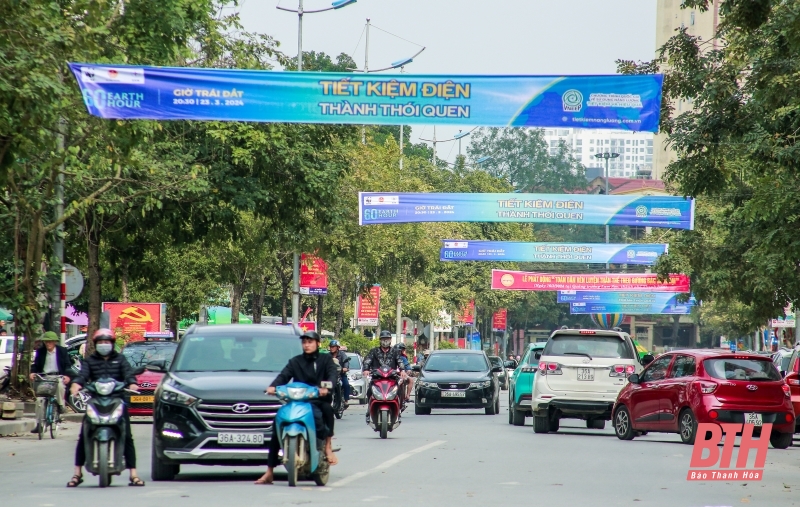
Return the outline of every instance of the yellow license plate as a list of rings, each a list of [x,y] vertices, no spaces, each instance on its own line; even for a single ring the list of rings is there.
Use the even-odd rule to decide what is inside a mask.
[[[131,403],[153,403],[154,401],[154,396],[131,396],[131,400],[130,398]]]

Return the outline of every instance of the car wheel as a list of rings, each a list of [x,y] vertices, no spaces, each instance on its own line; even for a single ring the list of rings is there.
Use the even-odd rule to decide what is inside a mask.
[[[601,430],[605,428],[605,420],[599,419],[589,419],[586,421],[586,425],[588,429],[597,429]]]
[[[625,406],[621,406],[616,412],[614,418],[614,427],[615,433],[620,440],[633,440],[635,433],[632,427],[632,422],[629,411]]]
[[[500,408],[499,395],[495,398],[495,402],[494,411],[495,415],[500,413]]]
[[[515,426],[524,426],[525,422],[526,412],[514,409],[512,415],[512,424]]]
[[[431,408],[425,408],[415,403],[414,410],[415,415],[430,415],[431,413]]]
[[[770,436],[770,442],[774,448],[779,449],[785,449],[791,446],[793,441],[793,433],[782,433],[773,431]]]
[[[550,432],[555,432],[559,431],[560,425],[560,419],[557,417],[555,417],[549,421],[550,423]]]
[[[170,481],[180,472],[180,465],[175,465],[167,464],[158,458],[155,448],[155,441],[151,445],[151,479],[154,481]]]
[[[534,416],[533,427],[534,433],[548,433],[550,430],[550,423],[547,417]]]
[[[698,424],[694,415],[690,409],[686,408],[680,413],[679,422],[679,426],[680,436],[683,443],[693,445],[696,437],[697,428]]]
[[[485,414],[488,415],[496,415],[497,413],[497,409],[499,404],[499,400],[497,400],[497,401],[493,403],[488,407],[485,408]]]
[[[509,425],[513,424],[513,417],[514,409],[513,405],[509,402],[508,417],[508,421]]]

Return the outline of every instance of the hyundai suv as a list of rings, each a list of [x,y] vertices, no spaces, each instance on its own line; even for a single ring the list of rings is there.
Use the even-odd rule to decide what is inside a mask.
[[[267,463],[269,442],[271,438],[274,418],[281,405],[277,397],[265,395],[265,390],[292,357],[302,353],[299,328],[295,326],[256,324],[241,325],[231,324],[208,326],[195,325],[189,328],[180,342],[171,365],[155,392],[151,470],[153,481],[171,480],[179,473],[181,464],[218,465],[263,465]]]
[[[640,372],[642,368],[634,345],[628,333],[611,330],[564,329],[553,332],[542,352],[536,352],[539,360],[533,388],[532,410],[534,418],[534,430],[537,434],[558,431],[560,418],[584,419],[588,429],[604,429],[606,420],[611,420],[612,409],[619,393],[626,384],[628,375]],[[654,360],[650,354],[641,358],[644,365]]]

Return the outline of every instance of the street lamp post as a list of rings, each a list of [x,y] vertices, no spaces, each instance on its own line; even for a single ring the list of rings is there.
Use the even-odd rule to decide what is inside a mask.
[[[596,158],[605,160],[605,195],[608,196],[609,194],[609,160],[618,158],[621,155],[618,153],[603,152],[605,153],[597,153],[595,156]],[[606,223],[605,230],[605,243],[608,244],[609,242],[609,227]],[[606,267],[607,273],[609,269],[609,265],[607,262]]]
[[[276,6],[277,9],[298,14],[298,41],[297,70],[302,72],[302,23],[304,14],[316,13],[339,9],[355,2],[358,0],[335,0],[330,7],[320,9],[305,11],[303,8],[303,0],[298,0],[298,9],[294,10],[279,6]],[[300,300],[299,277],[299,253],[293,252],[293,271],[292,294],[292,321],[293,325],[299,325],[299,312]]]

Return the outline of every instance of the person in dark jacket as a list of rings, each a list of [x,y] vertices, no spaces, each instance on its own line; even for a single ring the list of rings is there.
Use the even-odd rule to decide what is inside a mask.
[[[385,366],[400,371],[403,381],[406,379],[405,364],[398,348],[391,347],[392,336],[389,331],[385,330],[380,333],[379,339],[380,341],[380,346],[374,348],[368,353],[363,362],[363,375],[370,383],[366,386],[367,402],[371,396],[371,371]],[[370,414],[368,409],[365,417],[368,425],[370,422]]]
[[[70,391],[74,396],[85,384],[97,381],[102,378],[112,378],[118,381],[128,384],[128,390],[138,391],[137,381],[130,363],[120,354],[114,350],[115,340],[113,331],[106,329],[100,329],[92,336],[96,351],[84,360],[79,375],[75,378]],[[136,468],[136,454],[130,424],[130,419],[126,408],[123,414],[126,427],[126,437],[124,453],[126,465],[130,472],[129,486],[144,486],[145,484],[138,476]],[[86,460],[83,431],[81,428],[75,455],[75,468],[74,475],[66,487],[76,487],[83,482],[82,475],[82,468]]]
[[[350,386],[348,376],[350,357],[347,353],[341,350],[341,345],[338,340],[331,340],[329,344],[329,351],[332,357],[338,360],[341,369],[341,373],[340,377],[342,384],[343,399],[346,407],[349,400],[350,394]]]
[[[322,382],[328,382],[333,386],[337,379],[337,370],[331,354],[319,354],[320,336],[316,332],[310,331],[301,335],[303,354],[291,358],[286,366],[266,390],[267,394],[274,395],[278,386],[286,385],[292,381],[304,383],[319,388],[319,398],[309,401],[312,407],[317,433],[317,439],[325,441],[325,454],[330,465],[335,465],[339,462],[332,450],[332,442],[334,423],[334,415],[331,405],[332,397],[329,389],[320,387]],[[254,484],[272,484],[274,478],[273,471],[281,462],[279,456],[280,444],[276,428],[273,427],[272,438],[270,442],[267,472]]]
[[[61,416],[65,411],[65,401],[66,385],[70,384],[71,376],[71,363],[67,349],[57,344],[61,341],[55,332],[49,331],[42,336],[41,340],[45,345],[35,350],[35,355],[34,362],[31,368],[30,381],[35,381],[37,374],[42,375],[46,375],[61,376],[61,381],[58,385],[56,398],[58,402],[59,414],[59,421],[61,420]],[[44,407],[41,403],[37,403],[37,421],[41,419],[40,409]],[[38,425],[30,432],[38,434]]]

